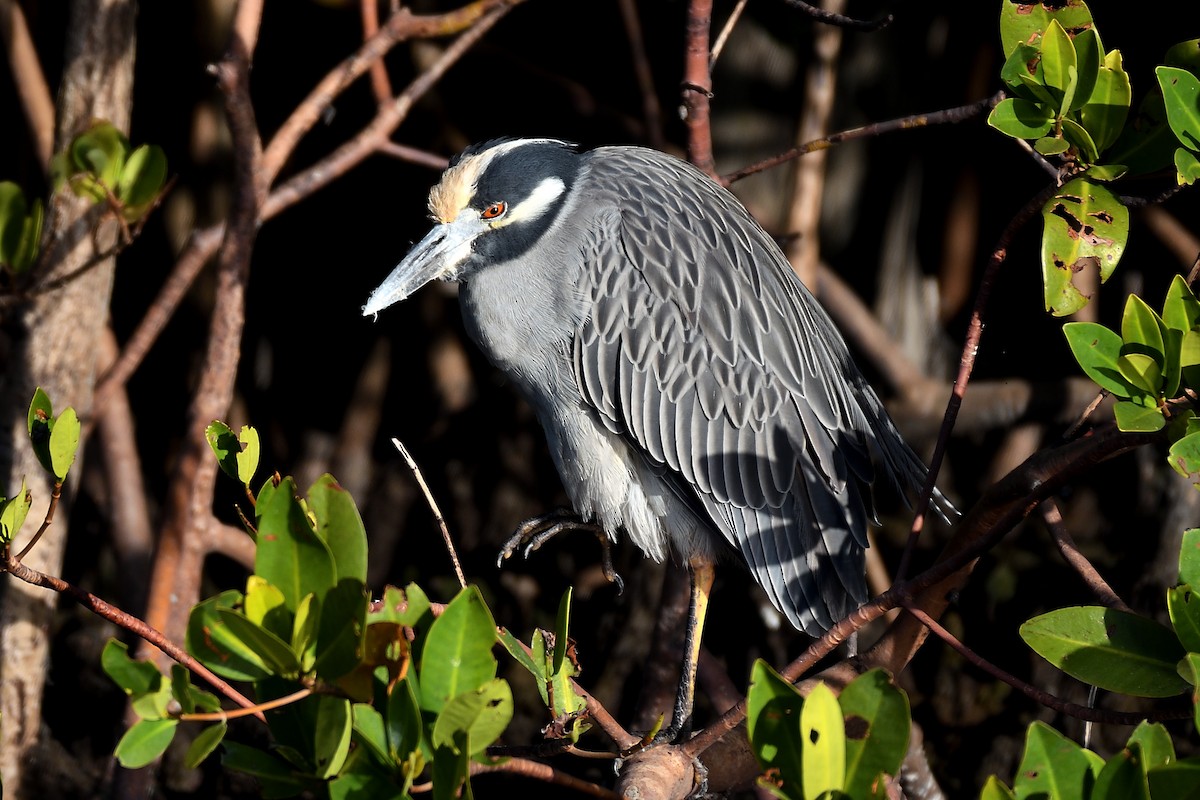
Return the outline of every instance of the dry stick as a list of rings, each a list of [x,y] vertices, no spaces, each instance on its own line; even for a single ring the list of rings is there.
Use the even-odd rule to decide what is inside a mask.
[[[1191,718],[1192,708],[1178,708],[1147,712],[1125,712],[1104,710],[1065,701],[1030,684],[1003,670],[977,654],[921,609],[910,601],[906,601],[901,606],[973,665],[1021,692],[1039,704],[1069,716],[1087,721],[1134,726],[1147,719],[1162,720]]]
[[[720,182],[727,186],[750,175],[769,169],[814,151],[828,148],[846,141],[877,136],[883,133],[925,127],[937,124],[955,124],[985,114],[1007,96],[1002,91],[975,103],[931,113],[914,115],[864,126],[837,133],[805,144],[720,177]]]
[[[424,495],[442,535],[457,578],[463,589],[467,585],[456,550],[444,518],[417,464],[405,447],[397,438],[391,438],[392,442],[414,475]]]
[[[1079,550],[1064,523],[1059,507],[1053,499],[1047,499],[1040,506],[1043,520],[1050,532],[1054,542],[1063,557],[1076,571],[1096,596],[1105,606],[1132,613],[1134,612],[1117,594]]]
[[[619,0],[618,4],[629,43],[636,80],[642,97],[643,112],[647,138],[651,146],[659,150],[665,149],[662,119],[662,112],[657,96],[652,71],[646,50],[644,37],[634,0]]]
[[[509,758],[502,763],[493,765],[473,763],[470,770],[472,776],[491,773],[505,773],[518,775],[569,788],[588,796],[610,800],[622,800],[622,796],[608,789],[555,769],[547,764],[522,758]]]
[[[426,167],[440,172],[448,166],[449,161],[446,157],[427,152],[417,148],[388,141],[379,145],[378,152],[382,154],[392,156],[398,159]]]
[[[909,581],[896,584],[837,623],[801,655],[781,671],[782,677],[794,682],[856,631],[923,592],[956,574],[998,543],[1010,530],[1063,485],[1101,461],[1160,439],[1158,434],[1118,432],[1114,426],[1105,426],[1092,437],[1066,444],[1054,451],[1035,455],[1037,462],[1028,461],[1022,472],[1013,472],[1010,477],[1023,479],[1030,490],[1015,499],[997,496],[993,501],[997,510],[1004,505],[1007,509],[993,519],[959,550]],[[686,756],[695,758],[745,719],[746,705],[744,700],[680,747]],[[972,513],[982,512],[985,498]],[[898,672],[903,665],[891,664],[892,672]],[[1054,471],[1046,472],[1042,464],[1051,464]],[[999,493],[1000,487],[996,486],[990,491]],[[959,525],[960,536],[966,533]]]
[[[716,63],[728,39],[741,16],[749,0],[738,0],[738,1],[722,29],[718,35],[712,47],[709,65],[711,70]]]
[[[799,0],[784,0],[787,4],[804,11],[807,14],[817,20],[834,26],[869,32],[878,30],[890,24],[894,19],[894,15],[889,13],[879,20],[859,20],[841,14],[833,13]]]
[[[1074,438],[1078,431],[1086,422],[1110,393],[1107,389],[1101,389],[1096,396],[1083,411],[1079,417],[1063,435],[1061,439],[1068,440]]]
[[[10,558],[4,566],[4,571],[29,584],[49,589],[68,596],[89,611],[136,635],[157,647],[177,662],[206,681],[232,701],[245,708],[253,707],[254,703],[212,672],[172,641],[142,620],[129,614],[86,591],[57,577],[46,574],[21,564],[19,560]],[[265,722],[265,718],[258,714],[259,719]]]
[[[897,581],[904,581],[916,542],[922,530],[951,433],[967,387],[981,340],[984,316],[992,287],[1007,256],[1007,249],[1013,237],[1043,206],[1059,188],[1054,184],[1050,184],[1026,204],[1009,223],[998,239],[981,280],[960,360],[960,366],[931,458],[925,482],[917,501],[909,537],[895,577]]]
[[[713,0],[690,0],[687,14],[684,77],[682,89],[685,124],[687,128],[688,150],[690,161],[705,173],[717,179],[712,149],[712,138],[710,122],[710,99],[712,95],[711,73],[709,68],[710,50],[710,32]]]

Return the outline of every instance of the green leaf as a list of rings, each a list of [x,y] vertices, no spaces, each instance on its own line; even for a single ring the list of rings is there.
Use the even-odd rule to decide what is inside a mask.
[[[1179,185],[1192,185],[1200,176],[1200,159],[1192,152],[1181,147],[1175,150],[1174,161]]]
[[[448,700],[462,693],[478,689],[496,676],[497,662],[491,651],[497,639],[495,623],[477,587],[470,585],[461,591],[431,625],[421,657],[421,706],[423,710],[438,713]]]
[[[1063,118],[1062,127],[1064,138],[1074,147],[1080,158],[1081,163],[1088,164],[1095,164],[1099,158],[1099,153],[1096,145],[1087,130],[1081,125],[1070,119]]]
[[[1070,144],[1064,139],[1057,135],[1043,137],[1034,142],[1034,149],[1040,154],[1044,156],[1052,156],[1059,155],[1066,152],[1070,148]]]
[[[1160,397],[1163,383],[1163,378],[1160,367],[1153,356],[1142,353],[1132,353],[1118,357],[1118,367],[1122,375],[1139,391],[1155,398]]]
[[[553,653],[552,669],[556,674],[562,672],[569,642],[570,605],[572,594],[572,588],[568,587],[561,598],[556,617],[555,636],[555,643]]]
[[[1057,104],[1056,111],[1061,114],[1067,112],[1071,106],[1077,85],[1077,55],[1071,39],[1058,21],[1053,19],[1043,33],[1041,49],[1042,55],[1041,65],[1044,85],[1050,90]]]
[[[11,261],[7,262],[14,274],[19,276],[27,273],[36,262],[39,255],[44,218],[44,208],[41,199],[34,199],[30,206],[30,210],[21,227],[21,232],[17,248],[11,255]]]
[[[170,685],[172,697],[179,703],[181,710],[185,713],[206,712],[210,713],[220,710],[221,706],[220,700],[216,696],[193,685],[190,680],[190,671],[179,664],[172,664]]]
[[[325,595],[320,607],[320,619],[317,636],[315,670],[324,680],[331,681],[343,676],[355,668],[363,657],[363,640],[366,629],[366,619],[369,597],[362,582],[354,578],[344,578]]]
[[[1150,769],[1147,776],[1151,796],[1155,798],[1171,798],[1175,800],[1200,800],[1200,758],[1192,757]]]
[[[1164,364],[1165,358],[1164,353],[1165,349],[1163,332],[1164,326],[1163,322],[1154,311],[1138,295],[1129,295],[1123,313],[1121,334],[1126,347],[1122,352],[1131,352],[1142,353],[1153,356],[1160,367]]]
[[[775,775],[776,783],[765,787],[774,790],[781,788],[788,796],[799,797],[802,791],[801,758],[801,736],[800,717],[804,700],[796,689],[781,677],[763,659],[757,659],[752,668],[747,701],[747,732],[754,754],[763,768]]]
[[[232,741],[225,741],[223,747],[222,767],[254,776],[259,782],[264,798],[292,797],[309,788],[309,783],[286,762],[267,753]]]
[[[1190,331],[1200,323],[1200,302],[1195,297],[1183,276],[1176,274],[1168,290],[1164,304],[1162,319],[1165,325],[1169,328],[1185,332]]]
[[[1052,119],[1056,117],[1054,98],[1042,83],[1040,71],[1040,53],[1037,48],[1022,43],[1008,55],[1000,73],[1002,81],[1019,97],[1041,108],[1040,115]]]
[[[366,703],[355,703],[352,707],[352,726],[354,738],[363,746],[368,748],[380,765],[389,765],[392,760],[389,753],[388,746],[386,728],[383,717],[374,707]]]
[[[424,726],[415,690],[411,681],[407,678],[397,682],[389,691],[386,710],[386,729],[388,750],[393,761],[401,763],[413,752],[421,752],[421,736]]]
[[[253,623],[263,627],[281,639],[290,641],[293,624],[293,616],[287,609],[282,592],[258,575],[250,575],[247,580],[247,586],[244,601],[245,616]]]
[[[1140,746],[1144,766],[1147,770],[1170,763],[1175,760],[1175,753],[1170,734],[1162,723],[1154,723],[1144,720],[1135,728],[1128,741],[1129,748],[1135,743]]]
[[[1016,796],[1012,790],[994,775],[988,777],[980,795],[980,800],[1016,800]]]
[[[438,715],[433,727],[431,741],[434,748],[455,747],[456,734],[465,731],[473,757],[483,753],[486,748],[496,741],[507,727],[513,716],[513,698],[508,682],[496,677],[478,689],[455,696],[448,701]]]
[[[0,499],[0,544],[8,544],[20,531],[27,517],[32,501],[32,496],[23,477],[20,491],[15,497],[11,498]]]
[[[1075,313],[1091,299],[1074,285],[1074,276],[1084,270],[1098,269],[1101,282],[1108,281],[1124,250],[1128,233],[1129,213],[1110,190],[1085,178],[1076,178],[1065,185],[1043,207],[1044,229],[1042,243],[1042,259],[1046,309],[1058,316]]]
[[[1094,790],[1091,796],[1094,800],[1150,800],[1146,771],[1143,767],[1140,746],[1136,744],[1112,756],[1097,777]]]
[[[55,420],[50,432],[49,451],[50,469],[59,483],[63,482],[76,457],[81,429],[79,421],[73,408],[67,407]]]
[[[114,753],[121,765],[127,769],[137,769],[148,765],[158,759],[170,744],[173,739],[178,720],[170,719],[143,719],[131,726],[118,743]]]
[[[1183,69],[1166,66],[1157,66],[1156,75],[1163,95],[1167,119],[1172,131],[1180,142],[1189,150],[1200,151],[1200,78]]]
[[[289,609],[294,612],[302,598],[310,592],[321,598],[335,585],[335,566],[327,545],[314,531],[304,510],[296,497],[294,481],[289,477],[283,479],[276,490],[264,502],[260,501],[256,507],[258,518],[258,536],[254,571],[282,591]]]
[[[1036,40],[1047,28],[1051,20],[1057,21],[1061,27],[1071,32],[1092,27],[1092,17],[1086,3],[1071,0],[1070,2],[1038,2],[1018,4],[1006,2],[1001,5],[1000,30],[1003,49],[1006,56],[1022,44]]]
[[[1090,101],[1097,82],[1104,51],[1098,34],[1094,28],[1089,28],[1075,34],[1072,39],[1076,57],[1077,81],[1072,101],[1068,110],[1073,111],[1080,109]]]
[[[1084,173],[1085,176],[1095,181],[1106,182],[1114,181],[1124,176],[1128,171],[1128,166],[1116,164],[1110,165],[1092,164]]]
[[[1034,651],[1063,671],[1079,680],[1110,691],[1144,697],[1166,697],[1181,693],[1188,687],[1174,667],[1184,653],[1175,635],[1169,630],[1149,619],[1130,613],[1102,607],[1076,607],[1059,609],[1031,619],[1021,626],[1020,635]]]
[[[235,435],[230,427],[220,420],[215,420],[206,427],[206,438],[217,459],[222,471],[247,487],[257,469],[260,453],[260,444],[257,431],[249,426],[242,426],[239,433]]]
[[[1157,171],[1171,165],[1174,151],[1178,146],[1178,140],[1168,124],[1163,97],[1158,93],[1151,93],[1144,97],[1131,121],[1122,130],[1108,155],[1110,162],[1127,165],[1130,175],[1141,175]]]
[[[341,487],[331,475],[325,473],[308,491],[308,504],[317,521],[316,532],[327,544],[334,560],[337,579],[353,578],[364,585],[367,579],[368,548],[365,528],[353,499],[346,490]]]
[[[802,765],[802,785],[805,796],[815,798],[826,792],[841,792],[845,786],[846,758],[846,748],[844,722],[836,696],[824,682],[816,684],[805,699],[800,716]]]
[[[313,669],[316,660],[318,624],[320,619],[320,604],[315,595],[310,593],[301,600],[295,616],[290,640],[293,651],[297,654],[300,661],[302,673],[307,673]]]
[[[138,695],[153,691],[162,679],[162,674],[155,665],[148,661],[137,661],[128,656],[128,647],[123,643],[115,639],[109,639],[101,653],[101,665],[106,674],[129,695]]]
[[[1130,432],[1155,432],[1162,429],[1167,423],[1162,411],[1156,407],[1149,407],[1138,402],[1124,401],[1118,401],[1113,408],[1118,427],[1121,431]]]
[[[14,275],[20,275],[28,271],[35,260],[39,249],[44,212],[41,200],[35,199],[31,204],[27,203],[20,185],[4,180],[0,185],[0,265],[7,266]]]
[[[883,798],[887,797],[885,776],[898,776],[901,764],[907,751],[911,722],[907,696],[894,683],[886,671],[876,668],[861,675],[845,687],[838,699],[844,718],[846,738],[846,765],[845,792],[854,798]]]
[[[1181,438],[1172,445],[1168,454],[1168,461],[1176,472],[1192,481],[1193,485],[1200,490],[1200,433],[1194,433]]]
[[[546,673],[544,664],[537,661],[528,653],[520,641],[503,626],[499,631],[499,639],[501,643],[517,663],[523,667],[533,675],[543,696],[542,701],[548,704],[548,700],[545,694]]]
[[[69,147],[71,161],[77,171],[88,173],[105,188],[115,191],[129,148],[129,143],[125,136],[107,121],[99,121],[86,131],[74,138]],[[89,196],[98,201],[105,199],[104,192],[87,184],[84,189],[75,191],[82,196]]]
[[[249,620],[239,612],[226,608],[217,607],[216,616],[226,627],[231,635],[235,637],[258,656],[272,674],[282,677],[297,677],[300,672],[299,660],[287,642],[275,634]]]
[[[1013,138],[1026,139],[1035,139],[1045,136],[1053,129],[1054,123],[1053,117],[1048,116],[1043,106],[1033,102],[1019,98],[1006,98],[997,105],[989,115],[987,122],[991,127]]]
[[[184,759],[185,765],[190,769],[198,768],[203,761],[214,752],[223,739],[227,731],[227,724],[223,720],[207,727],[198,734],[189,747]]]
[[[1191,39],[1177,43],[1169,48],[1163,57],[1163,63],[1170,66],[1183,68],[1195,74],[1200,73],[1200,39]]]
[[[1183,535],[1180,549],[1179,570],[1179,582],[1193,586],[1200,586],[1200,528],[1193,528],[1185,531]]]
[[[437,748],[434,753],[432,777],[432,800],[468,800],[472,797],[469,780],[469,746],[466,733],[459,733],[460,741],[456,742],[454,747]],[[463,792],[459,792],[459,787],[463,787]]]
[[[1087,800],[1098,771],[1084,749],[1045,723],[1038,721],[1031,724],[1027,732],[1025,748],[1013,788],[1017,797],[1038,797]]]
[[[233,680],[256,681],[266,677],[272,673],[261,656],[232,632],[218,612],[222,609],[232,609],[241,603],[242,594],[235,590],[228,590],[196,605],[190,614],[186,634],[186,642],[188,651],[210,669],[222,677]]]
[[[131,153],[125,163],[117,183],[116,194],[125,206],[125,217],[131,220],[139,218],[146,207],[154,201],[165,184],[167,173],[167,161],[163,150],[156,145],[142,145]]]
[[[1191,586],[1184,585],[1167,589],[1167,602],[1170,619],[1176,634],[1184,648],[1190,652],[1200,653],[1200,598],[1196,595]]]
[[[314,729],[314,753],[316,765],[315,775],[320,778],[328,778],[337,773],[345,762],[350,749],[352,725],[351,703],[347,699],[324,695],[315,695],[307,700],[316,699],[316,723]]]
[[[1136,392],[1131,384],[1121,375],[1117,362],[1123,342],[1118,334],[1097,323],[1083,322],[1069,322],[1062,327],[1074,357],[1089,378],[1118,397],[1129,398]]]

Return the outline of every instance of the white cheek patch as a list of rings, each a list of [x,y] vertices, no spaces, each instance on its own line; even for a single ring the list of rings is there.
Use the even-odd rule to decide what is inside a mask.
[[[498,228],[516,222],[533,220],[545,213],[562,195],[565,191],[565,184],[559,177],[548,177],[540,182],[526,199],[515,205],[510,207],[507,214],[492,226]]]

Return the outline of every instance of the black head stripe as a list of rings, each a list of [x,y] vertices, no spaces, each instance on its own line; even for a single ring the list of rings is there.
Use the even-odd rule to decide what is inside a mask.
[[[494,202],[505,201],[512,207],[518,205],[529,196],[547,178],[559,178],[569,191],[579,170],[579,160],[573,146],[566,143],[555,141],[536,141],[514,147],[496,156],[479,176],[476,189],[471,205],[481,209]]]

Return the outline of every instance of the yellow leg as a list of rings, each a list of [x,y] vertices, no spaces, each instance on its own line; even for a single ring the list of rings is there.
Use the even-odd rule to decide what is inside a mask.
[[[689,562],[691,594],[689,609],[688,627],[685,639],[685,657],[671,724],[664,737],[673,740],[690,725],[694,701],[696,675],[703,628],[710,594],[715,575],[714,564],[706,558],[693,557]]]

